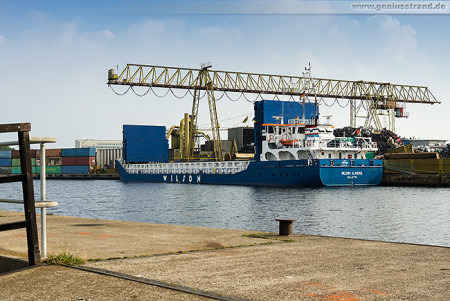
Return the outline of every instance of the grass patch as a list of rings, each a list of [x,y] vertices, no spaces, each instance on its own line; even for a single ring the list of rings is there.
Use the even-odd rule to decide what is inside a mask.
[[[270,237],[269,238],[270,233],[260,232],[256,233],[244,233],[243,236],[246,237],[254,238],[269,239]]]
[[[286,243],[291,242],[295,242],[295,240],[293,239],[284,239],[280,241],[284,242],[288,242]]]
[[[51,254],[43,261],[46,263],[52,265],[76,265],[83,264],[85,261],[81,258],[75,256],[66,252],[62,252],[64,253],[56,254]]]

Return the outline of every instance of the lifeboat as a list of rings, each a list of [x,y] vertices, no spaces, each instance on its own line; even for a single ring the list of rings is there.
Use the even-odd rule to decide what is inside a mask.
[[[291,139],[282,138],[279,140],[282,145],[287,146],[293,146],[297,140]]]

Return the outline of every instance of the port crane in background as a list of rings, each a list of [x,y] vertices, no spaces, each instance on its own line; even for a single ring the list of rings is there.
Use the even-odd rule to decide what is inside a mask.
[[[108,73],[108,86],[115,85],[129,86],[124,94],[131,90],[137,94],[133,87],[149,87],[149,91],[154,88],[181,89],[187,89],[193,97],[192,112],[190,116],[185,116],[184,125],[184,144],[181,148],[183,161],[191,161],[194,157],[195,142],[197,135],[197,118],[200,99],[207,95],[210,113],[212,137],[214,144],[215,160],[223,161],[222,150],[216,106],[215,92],[219,91],[226,95],[230,92],[237,92],[244,96],[249,93],[261,95],[288,96],[295,101],[304,102],[313,99],[316,104],[322,102],[326,104],[324,99],[347,100],[350,107],[350,126],[356,127],[356,118],[365,118],[364,127],[372,126],[376,131],[383,128],[379,115],[388,116],[389,123],[385,128],[395,132],[395,118],[408,117],[405,107],[405,103],[413,103],[432,104],[439,103],[427,87],[365,81],[356,81],[314,78],[310,75],[311,68],[305,68],[307,72],[301,76],[290,76],[210,70],[211,64],[203,64],[199,69],[133,64],[128,64],[118,76],[111,68]]]

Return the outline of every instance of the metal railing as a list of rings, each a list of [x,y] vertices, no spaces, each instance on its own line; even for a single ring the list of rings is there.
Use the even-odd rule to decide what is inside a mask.
[[[196,174],[200,173],[207,174],[234,174],[242,171],[247,168],[249,163],[245,161],[232,161],[226,162],[209,162],[187,163],[161,163],[139,164],[125,164],[125,167],[128,173],[133,174],[145,173],[152,174]]]

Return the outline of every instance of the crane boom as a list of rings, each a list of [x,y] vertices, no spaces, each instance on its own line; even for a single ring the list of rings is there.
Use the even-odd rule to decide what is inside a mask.
[[[215,159],[221,161],[223,158],[214,92],[219,91],[224,92],[255,93],[261,95],[287,96],[298,97],[304,101],[313,96],[316,106],[316,123],[318,118],[317,107],[317,98],[348,99],[350,106],[350,125],[356,128],[356,119],[362,107],[367,111],[365,126],[369,126],[372,122],[377,130],[382,128],[379,115],[389,115],[389,129],[395,131],[395,117],[408,117],[409,115],[399,103],[416,103],[431,104],[440,103],[426,86],[404,85],[366,81],[356,81],[316,78],[311,77],[311,65],[303,77],[210,70],[211,64],[204,65],[199,69],[170,67],[135,64],[128,64],[118,76],[111,68],[108,73],[108,85],[123,85],[131,87],[138,86],[152,88],[184,89],[193,90],[194,97],[191,116],[184,118],[190,122],[188,133],[185,133],[186,146],[184,150],[183,160],[189,161],[194,158],[194,148],[197,131],[197,118],[200,95],[199,91],[203,90],[207,94],[210,113],[212,137],[214,142],[214,149]],[[367,106],[356,105],[357,100],[359,100]]]
[[[430,104],[439,103],[427,87],[421,86],[404,85],[366,81],[354,81],[304,77],[249,73],[207,70],[212,86],[212,90],[217,91],[299,96],[307,96],[323,98],[390,100],[407,103],[426,103]],[[200,83],[201,79],[198,75],[202,69],[195,69],[132,64],[128,64],[120,75],[109,76],[108,85],[119,85],[201,90],[208,90],[206,83]]]

